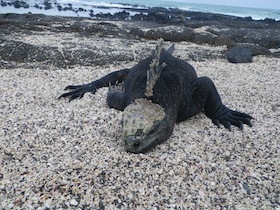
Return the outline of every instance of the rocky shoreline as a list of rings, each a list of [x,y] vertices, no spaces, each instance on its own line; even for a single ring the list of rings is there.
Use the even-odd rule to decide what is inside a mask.
[[[97,19],[118,20],[131,20],[138,21],[142,20],[149,21],[154,21],[162,23],[176,24],[180,24],[188,20],[220,20],[240,20],[255,21],[249,16],[244,18],[232,15],[228,15],[209,13],[200,12],[183,10],[178,8],[153,7],[149,7],[141,5],[129,4],[121,4],[123,3],[113,4],[108,3],[100,4],[99,2],[91,4],[77,3],[75,4],[63,2],[59,2],[48,0],[38,0],[34,2],[18,0],[11,0],[5,1],[1,0],[0,7],[5,8],[23,9],[36,11],[36,14],[40,13],[44,14],[45,11],[52,11],[55,13],[60,12],[62,17],[64,12],[68,11],[72,12],[72,16],[89,17]],[[270,18],[266,18],[265,21],[270,22],[276,22],[275,20]]]
[[[75,56],[67,56],[70,50],[65,47],[58,49],[57,46],[51,47],[48,46],[40,47],[22,42],[20,38],[22,34],[27,34],[48,32],[55,33],[73,33],[78,36],[85,37],[95,36],[96,37],[111,37],[135,40],[155,40],[162,38],[167,41],[176,42],[180,42],[184,41],[202,45],[217,46],[226,46],[229,51],[233,47],[237,48],[230,55],[226,50],[217,57],[224,58],[228,57],[229,61],[236,63],[248,62],[252,62],[252,56],[259,55],[263,55],[273,57],[280,57],[280,22],[271,20],[256,21],[246,18],[233,18],[229,16],[210,14],[201,14],[197,20],[194,15],[189,20],[180,21],[172,21],[166,22],[162,21],[161,16],[170,16],[170,13],[165,13],[159,8],[156,12],[147,14],[147,17],[152,17],[153,21],[149,19],[139,21],[133,20],[121,20],[117,21],[107,17],[97,20],[90,18],[72,17],[50,16],[35,14],[0,14],[0,41],[1,45],[0,54],[0,65],[4,65],[8,62],[24,63],[33,61],[36,62],[44,62],[61,67],[78,64],[81,65],[101,65],[105,64],[103,59],[97,61],[90,59],[90,56],[101,57],[106,51],[106,47],[100,51],[100,49],[88,48],[89,52],[81,48],[77,51]],[[213,58],[214,57],[206,53],[202,53],[190,52],[190,59],[198,59],[191,55],[195,55],[201,59]],[[131,55],[118,56],[108,57],[109,63],[114,60],[131,60]],[[235,61],[240,54],[246,52],[241,57],[248,57],[248,61],[243,59]],[[211,15],[211,18],[204,18]],[[179,13],[173,12],[174,15]]]

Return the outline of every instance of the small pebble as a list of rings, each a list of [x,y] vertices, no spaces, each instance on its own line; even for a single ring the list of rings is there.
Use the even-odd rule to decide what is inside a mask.
[[[51,198],[50,200],[49,198],[47,201],[46,199],[45,206],[47,208],[51,208],[52,202]]]
[[[75,206],[79,205],[78,204],[78,202],[74,199],[73,198],[70,202],[70,205]]]

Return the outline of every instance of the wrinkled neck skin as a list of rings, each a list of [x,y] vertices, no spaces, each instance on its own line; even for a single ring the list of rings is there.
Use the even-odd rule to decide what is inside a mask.
[[[123,133],[124,131],[124,146],[126,151],[134,153],[144,153],[151,149],[156,145],[168,139],[172,133],[176,119],[177,113],[174,113],[174,109],[167,108],[169,109],[164,109],[165,117],[161,120],[156,120],[152,122],[150,126],[143,126],[142,122],[144,121],[141,115],[137,118],[137,117],[131,120],[134,121],[133,128],[135,130],[129,133],[125,133],[125,129],[127,129],[127,125],[124,121]],[[156,116],[159,112],[153,110]],[[142,109],[146,109],[143,106]]]

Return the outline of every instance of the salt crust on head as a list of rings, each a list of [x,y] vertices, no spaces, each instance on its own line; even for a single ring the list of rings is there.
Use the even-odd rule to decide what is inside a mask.
[[[151,129],[156,121],[160,121],[164,119],[165,115],[164,108],[157,104],[152,103],[150,100],[144,99],[136,99],[134,102],[126,107],[123,113],[123,133],[124,137],[131,135],[135,135],[137,130],[141,129],[143,133],[148,133]]]

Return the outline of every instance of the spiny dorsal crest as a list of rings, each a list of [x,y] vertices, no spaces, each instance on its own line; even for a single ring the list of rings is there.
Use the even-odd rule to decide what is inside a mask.
[[[148,97],[152,96],[153,94],[153,88],[157,80],[160,76],[161,72],[164,67],[166,67],[166,63],[161,63],[163,64],[159,65],[160,61],[160,56],[163,49],[163,39],[159,39],[154,55],[155,57],[150,64],[150,68],[151,69],[147,70],[147,78],[146,87],[146,91],[145,95]]]

